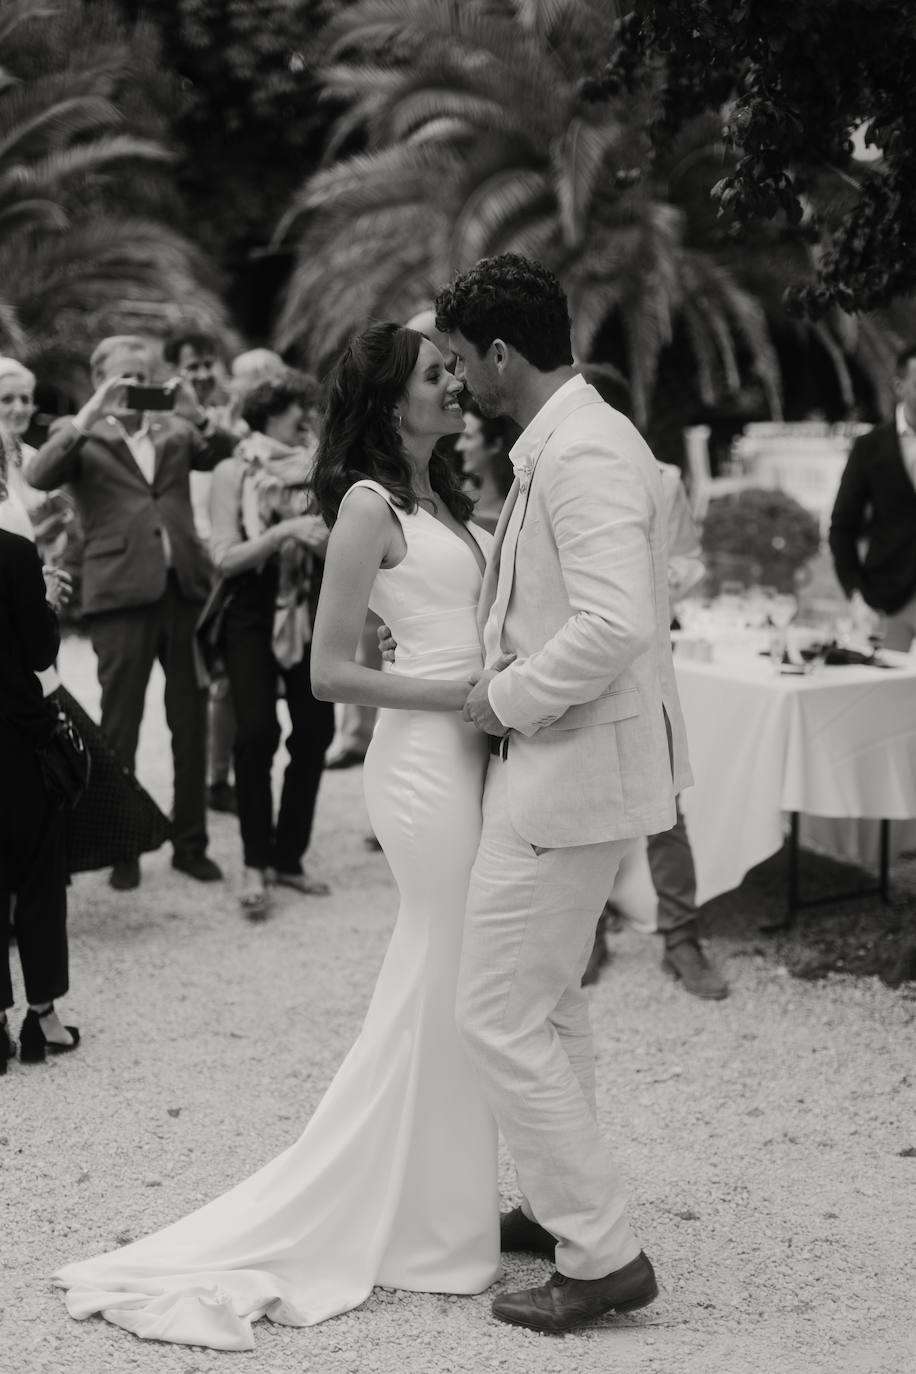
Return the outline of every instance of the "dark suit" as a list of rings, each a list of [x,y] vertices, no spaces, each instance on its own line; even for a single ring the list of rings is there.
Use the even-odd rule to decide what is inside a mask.
[[[64,815],[48,802],[34,748],[49,735],[52,721],[35,672],[53,665],[59,645],[58,621],[46,600],[40,560],[34,545],[24,538],[0,530],[0,1010],[6,1010],[14,1002],[8,961],[10,896],[17,894],[16,930],[27,1000],[38,1005],[64,995],[68,987],[66,920],[66,834]]]
[[[916,491],[905,466],[894,420],[858,437],[852,446],[832,513],[829,542],[838,579],[847,595],[859,590],[868,606],[892,616],[916,596]],[[860,555],[859,540],[867,544],[864,559]]]
[[[210,561],[194,529],[189,487],[191,468],[211,469],[230,449],[234,440],[220,430],[207,440],[185,419],[169,415],[152,418],[149,433],[156,454],[153,481],[147,481],[115,424],[102,419],[84,436],[68,419],[57,423],[29,466],[28,480],[43,491],[70,484],[85,538],[82,569],[82,608],[97,657],[102,696],[101,725],[125,761],[133,768],[148,681],[156,658],[164,669],[166,715],[171,733],[175,777],[173,839],[176,854],[187,857],[204,853],[207,841],[205,818],[206,694],[197,684],[192,651],[195,624],[211,583]]]

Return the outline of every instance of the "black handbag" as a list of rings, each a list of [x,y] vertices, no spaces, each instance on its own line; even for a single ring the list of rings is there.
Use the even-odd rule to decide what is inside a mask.
[[[62,703],[52,695],[47,701],[54,715],[51,733],[35,749],[44,786],[49,798],[56,807],[73,809],[81,799],[88,786],[91,768],[90,756],[82,736]]]
[[[225,665],[222,646],[225,614],[236,592],[231,579],[218,578],[213,586],[196,624],[193,645],[193,652],[196,678],[201,687],[208,687],[211,680],[225,675]]]

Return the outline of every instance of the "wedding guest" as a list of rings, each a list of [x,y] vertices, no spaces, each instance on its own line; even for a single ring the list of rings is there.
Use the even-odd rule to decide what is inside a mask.
[[[245,432],[246,426],[241,414],[241,408],[245,394],[261,383],[267,381],[276,380],[284,376],[289,369],[280,354],[268,348],[256,347],[237,354],[231,361],[229,386],[233,397],[233,413],[240,425],[241,433]]]
[[[509,451],[520,434],[518,426],[506,417],[486,418],[472,399],[464,402],[465,431],[455,440],[455,450],[460,456],[467,489],[474,502],[473,520],[493,533],[514,477]]]
[[[333,733],[333,706],[314,698],[310,680],[310,636],[328,530],[312,504],[310,482],[315,443],[312,427],[318,387],[308,376],[289,370],[245,393],[242,414],[252,432],[215,471],[211,496],[211,552],[226,591],[222,645],[237,721],[234,757],[244,867],[239,902],[248,918],[262,918],[269,909],[269,886],[274,882],[308,895],[327,895],[329,886],[304,871],[302,860],[308,849],[325,753]],[[282,685],[292,728],[285,744],[289,753],[278,813],[274,821],[271,772],[281,733],[277,715],[277,696]]]
[[[89,361],[95,392],[74,417],[58,420],[28,468],[28,481],[43,491],[69,483],[85,537],[82,564],[82,613],[97,656],[101,695],[102,728],[128,767],[133,770],[149,677],[156,659],[162,664],[174,767],[173,868],[201,882],[218,880],[223,874],[206,852],[206,692],[197,682],[193,649],[195,626],[210,585],[210,564],[194,528],[189,492],[190,469],[213,466],[232,447],[232,437],[213,426],[186,382],[177,384],[173,409],[149,411],[132,407],[129,386],[145,386],[157,375],[159,359],[150,340],[128,335],[108,337],[96,347]],[[134,889],[142,880],[138,856],[115,863],[109,881],[118,890]]]
[[[38,552],[29,538],[0,529],[0,750],[5,780],[0,790],[0,1073],[6,1074],[8,1060],[15,1055],[15,1043],[10,1034],[7,1014],[14,1002],[9,960],[11,905],[15,897],[15,931],[28,1009],[19,1034],[21,1062],[41,1062],[47,1053],[72,1051],[80,1041],[77,1027],[63,1025],[54,1004],[68,992],[66,817],[46,792],[35,750],[50,736],[54,720],[36,674],[53,666],[61,639],[55,609],[65,601],[69,578],[52,568],[44,576]],[[6,486],[0,471],[0,501]]]
[[[225,363],[222,346],[214,334],[192,325],[175,328],[163,342],[163,357],[165,362],[190,383],[200,405],[207,408],[226,405],[230,398],[225,385]]]
[[[840,483],[831,518],[829,542],[837,577],[847,597],[861,596],[869,607],[885,615],[884,645],[890,649],[907,652],[916,636],[916,342],[901,350],[896,361],[894,384],[897,403],[893,419],[854,439]]]
[[[78,806],[67,812],[65,819],[66,872],[70,874],[104,868],[160,847],[172,831],[168,820],[120,758],[96,723],[63,685],[54,663],[37,673],[45,701],[60,703],[80,732],[91,761],[89,784]],[[57,582],[68,589],[67,602],[73,584],[69,572],[49,563],[38,541],[41,527],[32,522],[42,514],[42,507],[33,503],[29,512],[7,479],[15,469],[4,448],[0,447],[0,529],[16,533],[36,544],[49,582],[57,571]],[[34,496],[41,495],[28,488]]]
[[[238,423],[233,400],[228,389],[224,356],[221,344],[214,335],[193,325],[176,328],[163,343],[163,359],[192,386],[198,402],[213,423],[224,429],[244,433],[245,426]],[[235,789],[231,780],[232,756],[235,734],[235,718],[228,681],[224,675],[214,675],[209,683],[207,730],[208,754],[207,777],[207,805],[210,810],[233,814],[237,812]],[[192,470],[190,474],[190,493],[196,531],[204,548],[208,548],[210,536],[209,506],[212,471]]]
[[[646,837],[646,855],[652,884],[657,897],[656,928],[664,943],[662,969],[681,984],[686,992],[706,1000],[721,1000],[728,996],[729,987],[701,943],[696,898],[696,877],[693,856],[682,810],[676,797],[676,821],[672,828]],[[668,534],[667,580],[671,609],[701,581],[705,573],[699,532],[691,512],[679,467],[658,462]],[[583,986],[594,982],[608,958],[606,934],[619,918],[612,892],[598,921],[594,944],[583,979]],[[616,377],[591,364],[583,368],[583,374],[610,405],[620,400],[620,390]]]
[[[7,458],[7,520],[16,519],[21,525],[20,533],[37,541],[43,562],[60,562],[73,521],[73,502],[64,491],[39,493],[26,480],[24,472],[36,451],[25,439],[35,412],[35,375],[21,363],[9,357],[0,357],[0,441]]]
[[[662,968],[691,994],[706,1000],[721,1000],[728,996],[728,985],[701,943],[696,898],[696,877],[693,857],[683,813],[676,797],[676,821],[674,827],[647,837],[647,856],[652,882],[658,897],[657,928],[664,941]],[[691,513],[679,469],[674,465],[659,463],[668,527],[668,555],[667,572],[670,604],[676,614],[676,604],[703,578],[705,571],[698,532]]]

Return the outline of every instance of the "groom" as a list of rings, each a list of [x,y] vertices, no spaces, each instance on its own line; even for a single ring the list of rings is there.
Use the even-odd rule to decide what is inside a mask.
[[[567,301],[557,280],[537,263],[506,253],[462,273],[436,300],[437,323],[457,357],[456,370],[487,416],[509,415],[524,429],[511,454],[517,477],[500,519],[481,597],[480,626],[488,666],[516,655],[504,671],[485,670],[468,695],[464,716],[492,738],[481,842],[471,881],[458,993],[457,1019],[518,1172],[524,1206],[501,1218],[502,1248],[554,1254],[557,1271],[545,1286],[504,1295],[492,1303],[498,1319],[546,1332],[566,1332],[597,1316],[646,1306],[658,1294],[654,1271],[626,1220],[624,1186],[597,1123],[593,1043],[583,976],[598,918],[620,860],[633,838],[658,833],[675,824],[675,794],[691,781],[670,650],[664,506],[656,460],[634,427],[573,370]]]

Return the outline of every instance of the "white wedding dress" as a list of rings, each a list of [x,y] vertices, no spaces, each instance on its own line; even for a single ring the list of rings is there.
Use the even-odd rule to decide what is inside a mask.
[[[164,1230],[110,1253],[63,1267],[53,1281],[67,1289],[67,1309],[78,1319],[97,1313],[145,1338],[232,1350],[253,1348],[252,1322],[263,1316],[288,1325],[309,1325],[360,1305],[375,1286],[464,1295],[483,1291],[499,1274],[496,1131],[454,1027],[453,1010],[467,884],[479,837],[481,796],[487,759],[486,740],[456,713],[382,710],[365,764],[364,783],[369,816],[400,889],[401,909],[361,1032],[298,1142],[231,1191]],[[369,605],[393,630],[398,646],[394,672],[444,679],[460,678],[481,665],[475,614],[481,576],[471,549],[420,508],[412,516],[396,510],[408,545],[403,562],[377,575]],[[473,531],[485,550],[491,536]],[[362,482],[386,497],[383,487]]]

